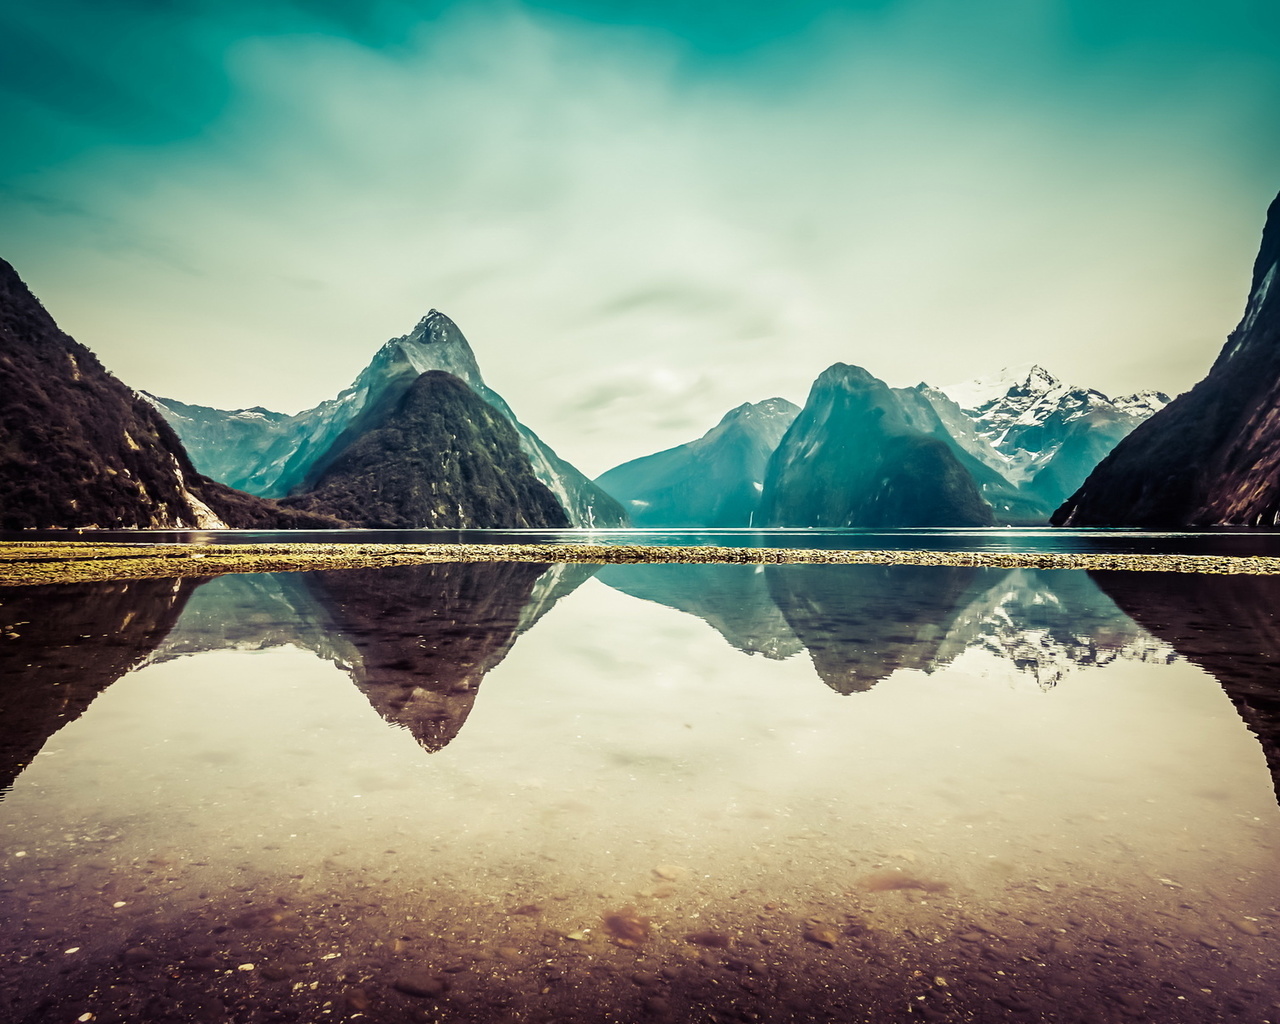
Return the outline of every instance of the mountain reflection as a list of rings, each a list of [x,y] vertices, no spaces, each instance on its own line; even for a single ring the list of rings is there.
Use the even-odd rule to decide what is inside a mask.
[[[9,588],[0,593],[0,622],[6,633],[0,644],[0,793],[7,792],[16,778],[56,731],[78,718],[102,691],[145,659],[171,631],[199,580],[149,580],[90,583],[74,586],[48,586]]]
[[[231,576],[208,581],[194,596],[180,622],[150,660],[161,661],[188,654],[222,649],[259,650],[286,644],[309,650],[345,671],[385,721],[408,730],[427,751],[439,751],[455,737],[468,716],[483,676],[503,659],[519,635],[534,625],[551,607],[593,574],[595,566],[530,563],[438,563],[377,569]]]
[[[331,629],[355,647],[360,659],[349,668],[352,679],[386,721],[406,728],[428,752],[440,750],[456,736],[469,714],[484,675],[505,657],[521,628],[533,624],[521,616],[534,594],[535,583],[549,570],[543,563],[443,563],[430,565],[304,574],[307,587],[327,612]]]
[[[804,645],[793,631],[770,593],[764,566],[714,564],[642,563],[622,565],[605,565],[597,574],[598,580],[627,595],[667,606],[699,617],[723,636],[732,647],[748,654],[760,654],[769,659],[786,659],[805,650]]]
[[[1168,661],[1170,652],[1131,619],[1082,572],[962,567],[844,565],[607,565],[597,578],[622,592],[701,617],[738,650],[782,659],[807,650],[821,679],[842,695],[866,691],[902,667],[931,673],[950,664],[964,651],[977,648],[1010,661],[1046,689],[1056,685],[1072,665],[1103,665],[1118,658]]]
[[[1125,613],[1187,660],[1199,666],[1216,678],[1250,729],[1258,736],[1280,796],[1280,635],[1280,576],[1185,574],[1142,572],[1095,571],[1089,574]]]
[[[1074,666],[1104,665],[1119,658],[1166,662],[1180,654],[1217,677],[1265,746],[1273,772],[1280,779],[1280,696],[1272,685],[1280,660],[1280,578],[874,565],[554,565],[519,563],[442,563],[379,569],[225,576],[210,580],[158,580],[12,589],[0,594],[0,623],[13,638],[0,641],[0,704],[5,724],[0,740],[0,786],[7,787],[55,731],[75,718],[113,681],[140,664],[216,650],[259,650],[291,644],[341,667],[385,720],[410,731],[424,749],[437,752],[458,735],[485,676],[547,611],[593,575],[617,591],[696,615],[742,652],[780,660],[806,652],[824,683],[842,695],[866,691],[901,668],[933,673],[973,650],[1004,659],[1048,690]]]

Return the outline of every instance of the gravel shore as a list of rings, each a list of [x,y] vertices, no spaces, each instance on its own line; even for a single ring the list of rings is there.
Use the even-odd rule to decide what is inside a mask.
[[[13,586],[150,578],[205,577],[231,573],[333,570],[443,562],[633,563],[828,564],[887,564],[1018,568],[1153,571],[1224,574],[1280,574],[1280,558],[1238,556],[930,551],[916,550],[844,550],[581,544],[273,544],[251,545],[142,544],[102,544],[75,542],[0,542],[0,585]]]

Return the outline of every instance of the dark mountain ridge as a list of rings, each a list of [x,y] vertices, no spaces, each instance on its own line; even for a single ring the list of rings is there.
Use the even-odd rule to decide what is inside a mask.
[[[0,260],[0,528],[327,528],[342,525],[332,519],[280,508],[273,502],[234,490],[198,474],[174,431],[153,407],[107,371],[90,350],[64,333],[7,262]]]
[[[1275,525],[1280,522],[1280,295],[1273,286],[1280,257],[1280,195],[1269,207],[1245,312],[1203,381],[1132,431],[1093,471],[1081,486],[1053,515],[1052,524],[1063,526],[1123,526],[1167,528],[1219,525]]]
[[[282,505],[334,516],[361,527],[403,529],[438,528],[566,528],[570,521],[551,491],[534,476],[512,424],[452,374],[437,370],[421,374],[402,392],[388,391],[333,442],[332,452],[318,464],[324,467],[309,492],[282,499]]]
[[[274,499],[311,489],[346,443],[338,440],[345,432],[366,430],[368,418],[404,393],[422,373],[438,369],[458,378],[513,426],[532,473],[553,492],[574,526],[622,526],[628,521],[621,506],[519,421],[505,400],[486,385],[465,335],[449,317],[433,308],[407,335],[386,341],[351,385],[334,398],[292,416],[258,408],[227,411],[149,396],[189,447],[198,466],[231,484]]]

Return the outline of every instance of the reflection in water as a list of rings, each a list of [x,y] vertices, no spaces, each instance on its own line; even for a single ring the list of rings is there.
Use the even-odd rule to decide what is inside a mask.
[[[4,793],[52,734],[79,717],[99,693],[135,666],[166,636],[198,581],[146,580],[85,584],[79,587],[49,586],[10,589],[0,593],[0,723],[0,794]]]
[[[863,692],[902,668],[932,672],[947,666],[966,650],[981,649],[1010,661],[1048,690],[1073,666],[1105,665],[1118,658],[1168,662],[1172,653],[1133,621],[1082,572],[986,568],[850,565],[606,565],[596,578],[622,592],[703,618],[737,650],[782,659],[807,650],[820,677],[837,693]]]
[[[219,650],[263,650],[286,645],[303,648],[345,670],[385,721],[407,729],[426,751],[439,751],[457,735],[468,715],[484,675],[505,656],[515,639],[594,573],[596,566],[523,563],[441,563],[384,569],[224,576],[208,582],[194,594],[182,619],[149,660],[158,664],[179,656]]]
[[[1169,643],[1221,678],[1238,669],[1262,693],[1274,620],[1250,615],[1272,595],[1257,581],[1160,579],[1157,595],[1103,581],[1120,608],[1083,573],[844,566],[613,566],[591,580],[592,567],[480,564],[218,578],[201,585],[153,583],[2,593],[5,622],[48,622],[17,658],[22,693],[81,686],[72,714],[130,665],[138,663],[29,764],[0,810],[0,1021],[198,1021],[654,1021],[1048,1020],[1275,1021],[1280,992],[1271,974],[1280,922],[1280,820],[1261,756],[1218,686],[1194,665],[1170,661]],[[1217,633],[1170,626],[1180,605],[1192,624],[1223,617],[1252,625]]]
[[[981,569],[942,567],[935,573],[928,567],[798,565],[773,568],[768,574],[771,593],[797,636],[807,648],[819,675],[836,693],[847,694],[867,690],[901,668],[931,670],[947,662],[940,653],[965,609],[981,587]]]
[[[597,579],[626,594],[692,614],[706,621],[736,649],[748,654],[760,654],[769,659],[786,659],[805,650],[770,594],[764,566],[699,564],[641,564],[631,565],[605,565],[597,574]]]
[[[1217,679],[1251,730],[1259,737],[1280,796],[1280,576],[1255,576],[1177,575],[1158,573],[1091,572],[1094,580],[1127,614],[1189,661],[1200,666]]]
[[[456,736],[470,712],[482,679],[509,651],[537,580],[547,571],[547,565],[528,563],[444,563],[428,565],[302,574],[309,589],[326,612],[332,630],[352,643],[360,658],[350,668],[352,678],[384,720],[403,727],[428,751],[439,751]]]

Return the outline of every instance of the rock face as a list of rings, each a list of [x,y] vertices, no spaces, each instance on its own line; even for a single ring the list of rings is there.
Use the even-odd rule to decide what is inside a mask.
[[[953,451],[954,443],[936,416],[904,403],[892,389],[863,369],[838,363],[826,370],[813,385],[808,400],[770,459],[762,496],[760,520],[767,526],[892,528],[897,527],[987,526],[996,523],[989,503],[984,500],[971,473]]]
[[[672,527],[681,526],[717,528],[758,526],[757,516],[768,460],[800,410],[792,403],[778,397],[755,403],[745,403],[727,413],[716,426],[695,441],[619,465],[600,476],[596,482],[621,502],[636,527]]]
[[[1280,257],[1280,196],[1269,210],[1244,317],[1230,336],[1207,376],[1188,393],[1180,396],[1123,440],[1052,517],[1053,525],[1163,527],[1223,525],[1276,525],[1280,520],[1280,291],[1273,287]]]
[[[1004,370],[992,377],[924,392],[945,419],[944,402],[954,403],[973,426],[969,435],[960,422],[953,431],[972,453],[1018,488],[1025,500],[1038,508],[1044,519],[1082,483],[1092,469],[1129,433],[1170,401],[1160,392],[1148,391],[1113,399],[1096,390],[1064,384],[1038,364]]]
[[[0,260],[0,528],[115,528],[332,527],[336,522],[292,511],[204,478],[194,468],[177,436],[155,409],[109,373],[89,350],[62,332],[10,265]]]
[[[472,350],[456,324],[442,313],[432,309],[408,335],[386,342],[349,388],[335,398],[291,417],[259,408],[227,411],[148,396],[176,429],[202,471],[257,494],[278,498],[296,492],[318,476],[336,441],[364,414],[401,394],[424,372],[440,369],[460,379],[512,424],[533,473],[553,492],[575,526],[625,526],[626,515],[616,501],[567,463],[517,419],[505,401],[484,383]]]
[[[437,528],[568,527],[569,519],[549,489],[534,477],[513,425],[453,374],[437,370],[423,373],[400,395],[387,391],[351,425],[315,463],[320,473],[307,492],[282,500],[284,505],[338,517],[357,526],[372,528]]]

